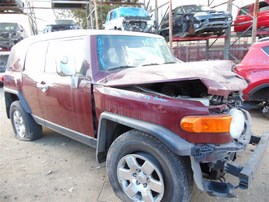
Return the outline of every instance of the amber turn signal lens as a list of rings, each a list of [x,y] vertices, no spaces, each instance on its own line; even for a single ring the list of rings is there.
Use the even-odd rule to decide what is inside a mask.
[[[220,116],[189,116],[185,117],[181,120],[180,125],[183,130],[187,132],[196,133],[226,133],[230,131],[230,127],[232,119],[233,118],[229,115],[224,115]]]

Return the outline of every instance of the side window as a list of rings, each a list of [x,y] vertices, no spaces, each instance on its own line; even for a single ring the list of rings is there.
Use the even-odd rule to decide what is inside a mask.
[[[175,13],[177,14],[175,15],[183,15],[183,13],[182,8],[178,8]]]
[[[111,19],[117,19],[117,12],[113,11],[115,12],[112,12],[112,16]]]
[[[64,64],[64,68],[66,68],[70,70],[70,72],[75,72],[79,74],[81,74],[85,76],[85,72],[83,64],[84,56],[84,40],[82,39],[73,39],[75,40],[54,41],[50,42],[48,48],[47,55],[46,59],[45,72],[50,73],[56,73],[57,71],[57,66],[61,65],[61,68]]]
[[[25,69],[30,71],[33,72],[42,72],[44,71],[45,59],[47,48],[47,42],[39,42],[32,44],[28,49],[25,62]]]
[[[259,2],[259,11],[261,12],[268,11],[269,10],[269,6],[268,3],[264,2]]]
[[[250,6],[246,6],[246,7],[241,8],[239,14],[240,15],[247,15],[250,11]]]
[[[262,47],[262,49],[267,56],[269,56],[269,46],[266,46]],[[269,59],[269,58],[268,57],[268,59]]]

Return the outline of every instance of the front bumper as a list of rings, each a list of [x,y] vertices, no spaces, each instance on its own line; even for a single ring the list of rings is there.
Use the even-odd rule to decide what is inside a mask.
[[[13,47],[16,43],[16,41],[14,40],[0,40],[0,48],[8,49],[8,50],[12,48],[12,45]]]
[[[257,144],[257,146],[251,157],[249,159],[245,166],[241,169],[240,170],[239,177],[238,175],[240,182],[239,181],[239,186],[241,189],[245,189],[249,188],[249,186],[253,178],[255,173],[263,158],[265,152],[267,148],[269,140],[269,132],[267,133],[265,133],[262,137],[252,136],[251,139],[250,144]]]
[[[259,137],[252,135],[249,144],[256,145],[256,147],[254,151],[244,166],[240,166],[233,163],[227,163],[223,162],[224,168],[226,172],[238,178],[240,183],[237,185],[233,185],[228,182],[220,182],[207,179],[203,179],[201,170],[199,162],[196,157],[191,157],[192,168],[194,172],[194,178],[197,185],[202,191],[206,191],[209,195],[223,197],[234,197],[233,190],[239,188],[244,189],[248,189],[260,164],[262,160],[268,145],[269,139],[269,132],[268,132]]]
[[[221,21],[219,22],[205,23],[196,28],[195,27],[195,32],[208,32],[212,31],[212,32],[216,30],[223,30],[228,28],[229,26],[230,28],[231,23],[229,22],[223,22]]]

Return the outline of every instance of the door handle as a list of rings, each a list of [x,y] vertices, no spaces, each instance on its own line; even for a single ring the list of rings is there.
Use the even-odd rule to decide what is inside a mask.
[[[41,89],[42,92],[46,92],[48,89],[48,85],[43,81],[41,82],[36,84],[36,87],[40,89]]]

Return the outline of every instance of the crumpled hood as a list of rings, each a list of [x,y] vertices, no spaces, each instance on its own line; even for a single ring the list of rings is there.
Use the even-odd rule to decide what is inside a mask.
[[[208,93],[215,95],[227,96],[233,91],[239,91],[244,89],[247,87],[247,83],[241,77],[236,74],[231,70],[234,65],[234,63],[230,61],[208,61],[204,62],[192,62],[184,63],[170,64],[147,66],[143,66],[135,68],[130,68],[111,74],[101,81],[98,81],[106,86],[125,86],[141,84],[154,83],[167,82],[187,80],[193,80],[200,79],[205,85],[208,89]]]

